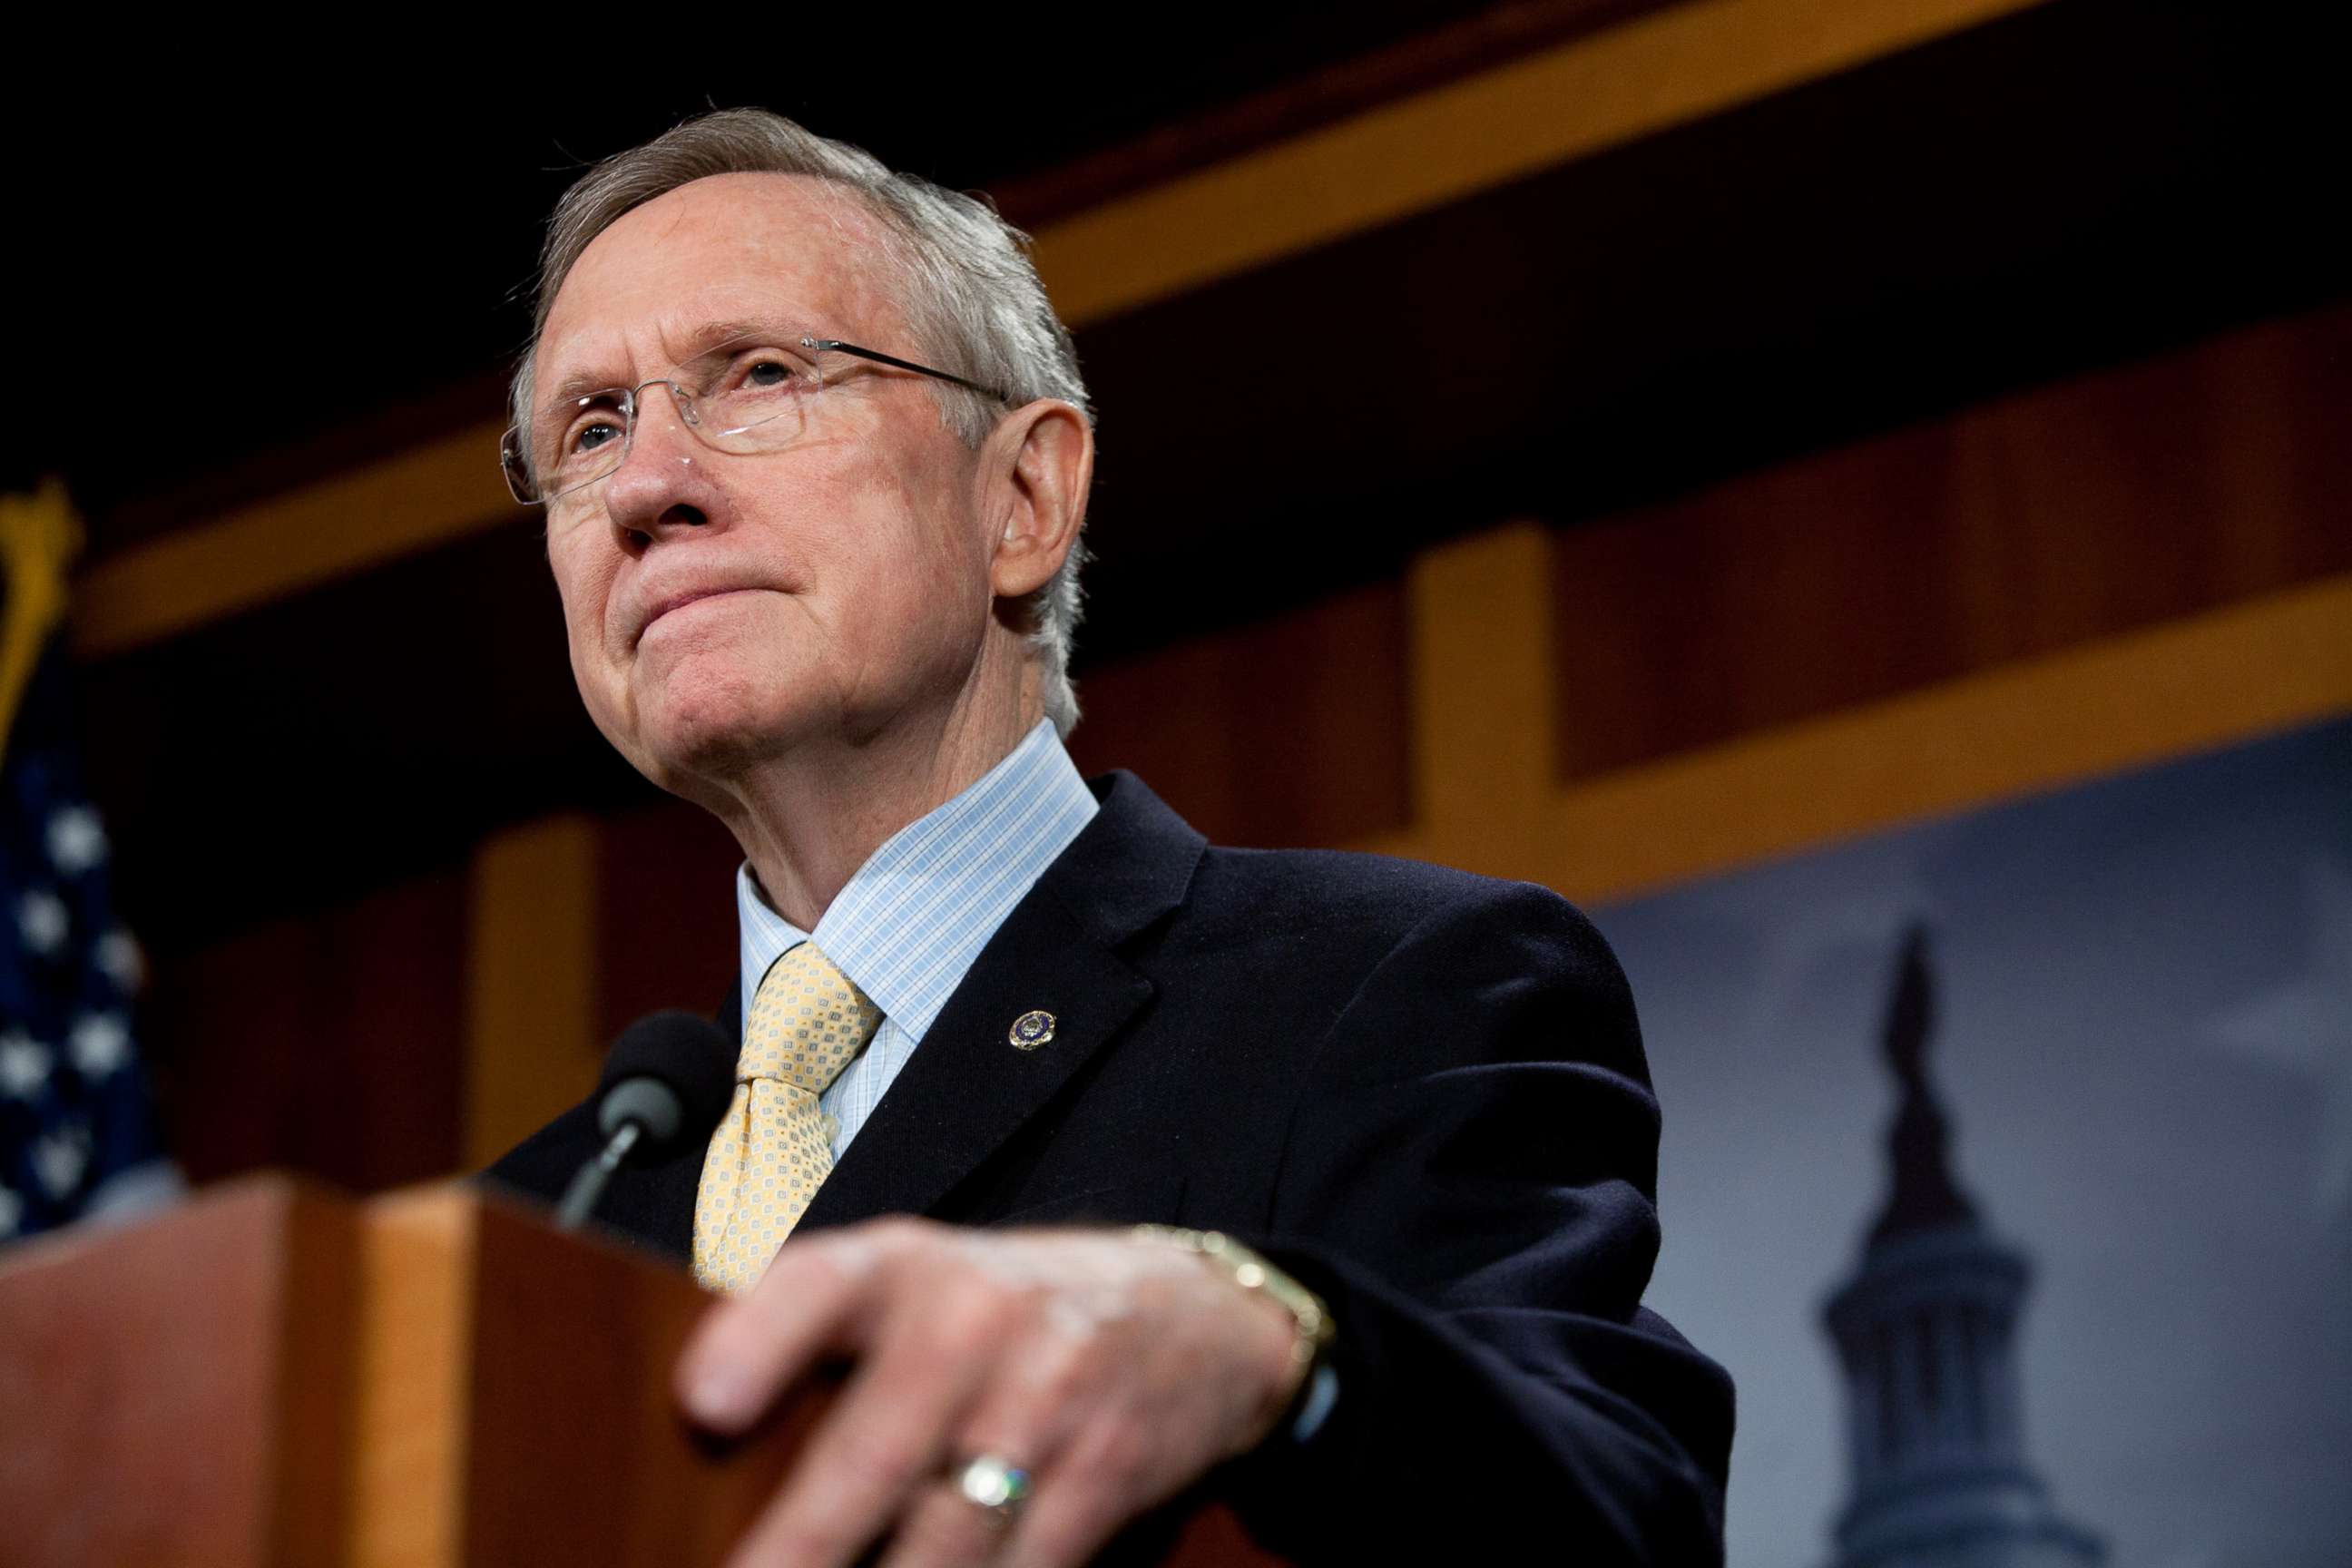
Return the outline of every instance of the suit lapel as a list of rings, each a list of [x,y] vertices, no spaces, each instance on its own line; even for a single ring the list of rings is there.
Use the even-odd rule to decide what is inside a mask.
[[[1049,900],[1024,908],[989,945],[824,1184],[800,1225],[804,1229],[888,1214],[926,1214],[1027,1120],[1150,998],[1151,985],[1113,954],[1084,941],[1084,931]],[[1013,1020],[1037,1008],[1055,1015],[1052,1040],[1032,1051],[1016,1048],[1008,1038]]]
[[[1103,808],[1001,925],[818,1194],[798,1227],[803,1230],[891,1214],[923,1214],[930,1211],[1035,1113],[1151,999],[1153,986],[1117,952],[1123,943],[1181,903],[1205,842],[1131,775],[1120,772],[1097,784]],[[1034,1010],[1054,1015],[1053,1038],[1032,1051],[1018,1048],[1008,1039],[1014,1020]],[[691,1187],[685,1200],[690,1231]]]

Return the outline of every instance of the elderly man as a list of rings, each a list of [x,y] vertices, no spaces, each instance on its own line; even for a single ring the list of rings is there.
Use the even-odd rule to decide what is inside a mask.
[[[1624,980],[1593,929],[1546,890],[1372,857],[1213,849],[1129,774],[1081,782],[1060,742],[1076,711],[1066,669],[1094,446],[1074,351],[1013,232],[989,210],[769,114],[735,110],[685,125],[587,174],[554,215],[505,462],[520,498],[542,506],[577,683],[595,723],[647,778],[713,812],[740,840],[740,986],[719,1020],[741,1040],[735,1100],[708,1148],[617,1179],[608,1215],[733,1298],[712,1310],[677,1369],[685,1410],[721,1434],[744,1429],[821,1359],[856,1368],[802,1463],[744,1543],[744,1560],[798,1564],[1087,1562],[1138,1517],[1207,1481],[1267,1545],[1302,1561],[1373,1562],[1515,1546],[1577,1562],[1695,1564],[1718,1559],[1732,1395],[1723,1373],[1640,1304],[1659,1239],[1654,1203],[1658,1116]],[[551,1197],[595,1144],[584,1106],[500,1161],[492,1176]]]

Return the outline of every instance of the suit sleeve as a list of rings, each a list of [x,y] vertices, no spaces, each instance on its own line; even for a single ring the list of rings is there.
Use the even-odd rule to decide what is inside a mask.
[[[1660,1122],[1626,981],[1598,931],[1561,899],[1530,885],[1485,884],[1426,918],[1384,957],[1338,1019],[1309,1069],[1286,1142],[1268,1233],[1249,1239],[1325,1298],[1336,1319],[1339,1397],[1325,1423],[1303,1445],[1282,1436],[1234,1466],[1224,1489],[1255,1535],[1300,1563],[1402,1561],[1424,1551],[1448,1562],[1494,1547],[1570,1563],[1719,1564],[1734,1398],[1728,1376],[1641,1303],[1660,1242],[1654,1182]]]

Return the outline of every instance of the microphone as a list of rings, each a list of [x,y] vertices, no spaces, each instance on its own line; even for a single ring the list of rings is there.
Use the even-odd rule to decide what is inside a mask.
[[[668,1009],[630,1024],[609,1052],[600,1080],[597,1113],[598,1131],[608,1140],[600,1154],[583,1165],[565,1191],[554,1220],[558,1230],[574,1231],[590,1216],[613,1173],[634,1152],[659,1154],[708,1140],[732,1100],[738,1049],[709,1020],[691,1013]]]

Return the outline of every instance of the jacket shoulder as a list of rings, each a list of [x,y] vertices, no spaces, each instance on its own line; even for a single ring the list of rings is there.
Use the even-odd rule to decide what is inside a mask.
[[[1349,1018],[1348,1045],[1324,1056],[1333,1071],[1388,1075],[1466,1060],[1597,1055],[1634,1078],[1647,1078],[1631,985],[1608,942],[1581,910],[1548,887],[1357,852],[1211,850],[1204,857],[1185,919],[1170,931],[1162,955],[1196,973],[1215,973],[1225,994],[1244,996],[1318,1035]]]
[[[1361,852],[1326,850],[1265,850],[1210,847],[1192,885],[1195,919],[1310,930],[1327,937],[1393,946],[1423,926],[1492,922],[1583,945],[1605,945],[1588,918],[1566,899],[1538,884],[1492,878],[1444,866]]]

